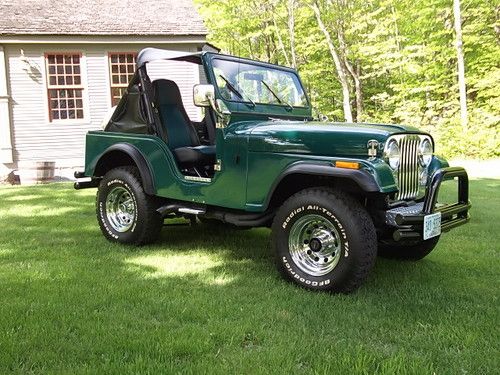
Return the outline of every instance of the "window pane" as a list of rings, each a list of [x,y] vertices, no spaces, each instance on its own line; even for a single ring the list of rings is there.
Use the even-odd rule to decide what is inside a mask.
[[[136,53],[114,53],[110,55],[110,68],[111,94],[112,104],[116,105],[119,101],[131,79],[132,79],[135,72]]]
[[[83,89],[52,89],[48,90],[49,100],[49,108],[52,120],[84,118],[83,111],[83,101],[81,98]]]

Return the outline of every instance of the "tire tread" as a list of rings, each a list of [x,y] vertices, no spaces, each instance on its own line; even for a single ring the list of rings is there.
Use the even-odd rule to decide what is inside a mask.
[[[279,211],[283,210],[287,212],[287,207],[297,200],[305,198],[310,199],[326,199],[338,205],[343,209],[349,210],[355,222],[361,226],[361,231],[365,244],[362,252],[358,259],[355,270],[352,276],[343,284],[333,287],[332,291],[343,293],[350,293],[359,288],[368,276],[375,263],[377,251],[377,238],[375,228],[372,220],[365,208],[356,200],[351,196],[341,190],[329,187],[318,187],[305,189],[293,195],[285,201]],[[273,223],[273,243],[275,243],[275,234],[281,218],[279,212],[275,217]],[[288,276],[282,266],[278,263],[278,267],[283,275]],[[280,262],[280,258],[276,257],[276,262]]]
[[[138,168],[134,166],[123,166],[112,169],[108,172],[101,182],[102,185],[106,180],[106,176],[118,173],[125,174],[126,178],[130,180],[128,182],[136,192],[140,195],[136,197],[138,205],[144,205],[146,213],[142,221],[138,227],[140,230],[135,239],[129,243],[138,246],[149,244],[155,242],[159,236],[164,222],[156,211],[158,205],[158,201],[156,197],[146,194],[143,187],[142,182]],[[99,201],[99,190],[96,196],[96,212],[99,218],[99,209],[98,205]],[[108,239],[113,240],[103,228],[100,220],[98,220],[101,227],[102,231]]]

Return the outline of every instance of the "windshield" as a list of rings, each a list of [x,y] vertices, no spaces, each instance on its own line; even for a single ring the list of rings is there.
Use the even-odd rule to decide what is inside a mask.
[[[308,103],[304,91],[296,74],[286,71],[263,66],[218,59],[214,59],[213,64],[216,81],[219,91],[224,99],[234,101],[238,101],[262,104],[269,104],[298,107],[307,107]]]

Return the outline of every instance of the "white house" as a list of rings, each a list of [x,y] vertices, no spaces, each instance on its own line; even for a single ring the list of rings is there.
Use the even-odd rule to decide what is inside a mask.
[[[71,169],[83,166],[85,134],[88,130],[99,129],[104,116],[120,97],[134,71],[136,53],[144,47],[155,47],[185,51],[199,51],[206,43],[206,29],[191,0],[82,0],[78,1],[62,0],[1,0],[0,5],[0,177],[12,170],[21,170],[23,166],[38,161],[55,162],[56,174],[68,175]],[[153,76],[172,76],[180,80],[181,93],[188,98],[194,84],[200,80],[199,70],[191,64],[187,66],[172,63],[150,68]],[[189,99],[184,99],[189,116],[197,117],[199,112]]]

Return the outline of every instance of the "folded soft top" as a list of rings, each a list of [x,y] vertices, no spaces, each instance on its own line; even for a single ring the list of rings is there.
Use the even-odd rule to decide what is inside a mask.
[[[179,51],[167,50],[155,48],[145,48],[138,53],[137,62],[137,66],[138,68],[144,65],[149,62],[159,60],[170,60],[185,61],[198,64],[201,64],[201,55],[205,52],[197,52],[193,53],[191,52]]]

